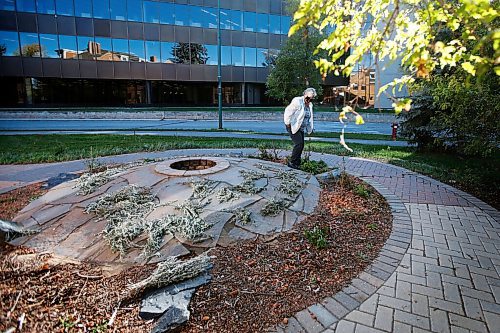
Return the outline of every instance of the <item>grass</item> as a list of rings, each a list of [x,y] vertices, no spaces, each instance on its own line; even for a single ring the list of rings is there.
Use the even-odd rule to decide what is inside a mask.
[[[217,112],[219,108],[215,107],[152,107],[73,107],[51,108],[6,108],[0,109],[0,111],[18,111],[61,112],[131,112],[181,112],[198,111]],[[285,107],[286,106],[258,106],[254,107],[224,107],[222,112],[283,112]],[[315,112],[339,112],[340,107],[326,106],[316,104],[314,107]],[[358,112],[377,113],[393,113],[393,110],[359,109]]]
[[[0,164],[21,164],[63,161],[138,152],[147,152],[177,149],[202,148],[210,149],[261,147],[272,149],[291,149],[291,142],[287,140],[279,140],[215,138],[150,136],[114,135],[21,135],[19,136],[0,136]],[[319,142],[306,142],[305,151],[313,151],[346,156],[355,156],[379,160],[427,175],[461,189],[487,202],[496,208],[500,208],[500,154],[488,158],[465,158],[451,154],[419,152],[412,148],[354,144],[350,142],[349,146],[355,150],[354,154],[348,152],[337,143]]]

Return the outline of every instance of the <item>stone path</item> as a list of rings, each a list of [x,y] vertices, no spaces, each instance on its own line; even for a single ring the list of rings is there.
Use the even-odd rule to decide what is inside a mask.
[[[357,158],[346,158],[344,163],[342,157],[313,153],[311,158],[323,160],[332,166],[340,167],[368,182],[385,196],[392,208],[394,219],[393,231],[377,259],[362,273],[340,292],[290,317],[287,327],[277,326],[270,331],[287,332],[337,332],[342,333],[357,332],[448,332],[452,333],[473,332],[500,332],[500,213],[496,210],[477,199],[452,187],[405,169],[385,164]],[[44,171],[44,177],[64,172],[82,170],[82,161],[48,166],[17,167],[13,166],[0,168],[0,182],[27,182],[36,180],[37,170]],[[107,159],[117,161],[128,161],[140,158],[169,157],[180,155],[211,155],[215,152],[199,150],[143,154],[133,154]],[[255,153],[253,149],[233,149],[216,152],[240,154]]]

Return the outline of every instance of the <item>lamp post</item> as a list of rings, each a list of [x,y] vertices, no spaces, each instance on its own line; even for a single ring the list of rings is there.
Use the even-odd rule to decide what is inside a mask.
[[[217,41],[218,63],[218,129],[221,130],[223,129],[222,120],[222,90],[221,67],[221,21],[220,4],[220,0],[218,0],[218,12],[217,35],[218,43]]]

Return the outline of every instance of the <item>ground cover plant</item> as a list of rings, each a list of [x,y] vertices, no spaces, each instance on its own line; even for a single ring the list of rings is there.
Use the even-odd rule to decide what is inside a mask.
[[[128,153],[160,151],[172,149],[204,148],[211,149],[261,147],[270,151],[284,149],[290,151],[292,146],[290,141],[214,138],[179,137],[103,135],[26,135],[22,136],[0,136],[0,164],[14,164],[65,161],[77,159]],[[308,142],[311,151],[347,156],[354,156],[373,159],[396,165],[427,175],[456,187],[481,199],[498,209],[500,204],[500,154],[495,154],[489,158],[477,157],[471,158],[455,154],[424,152],[420,152],[413,148],[366,145],[350,143],[349,146],[354,149],[354,153],[350,153],[337,143],[313,142]]]

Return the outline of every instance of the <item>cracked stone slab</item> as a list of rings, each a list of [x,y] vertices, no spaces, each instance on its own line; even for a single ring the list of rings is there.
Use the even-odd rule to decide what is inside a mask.
[[[236,222],[237,226],[248,231],[261,235],[266,235],[272,233],[276,233],[281,232],[283,224],[283,218],[284,212],[280,212],[277,216],[263,216],[260,212],[263,207],[269,202],[263,199],[256,203],[250,206],[251,214],[251,222],[246,224],[240,222]]]

